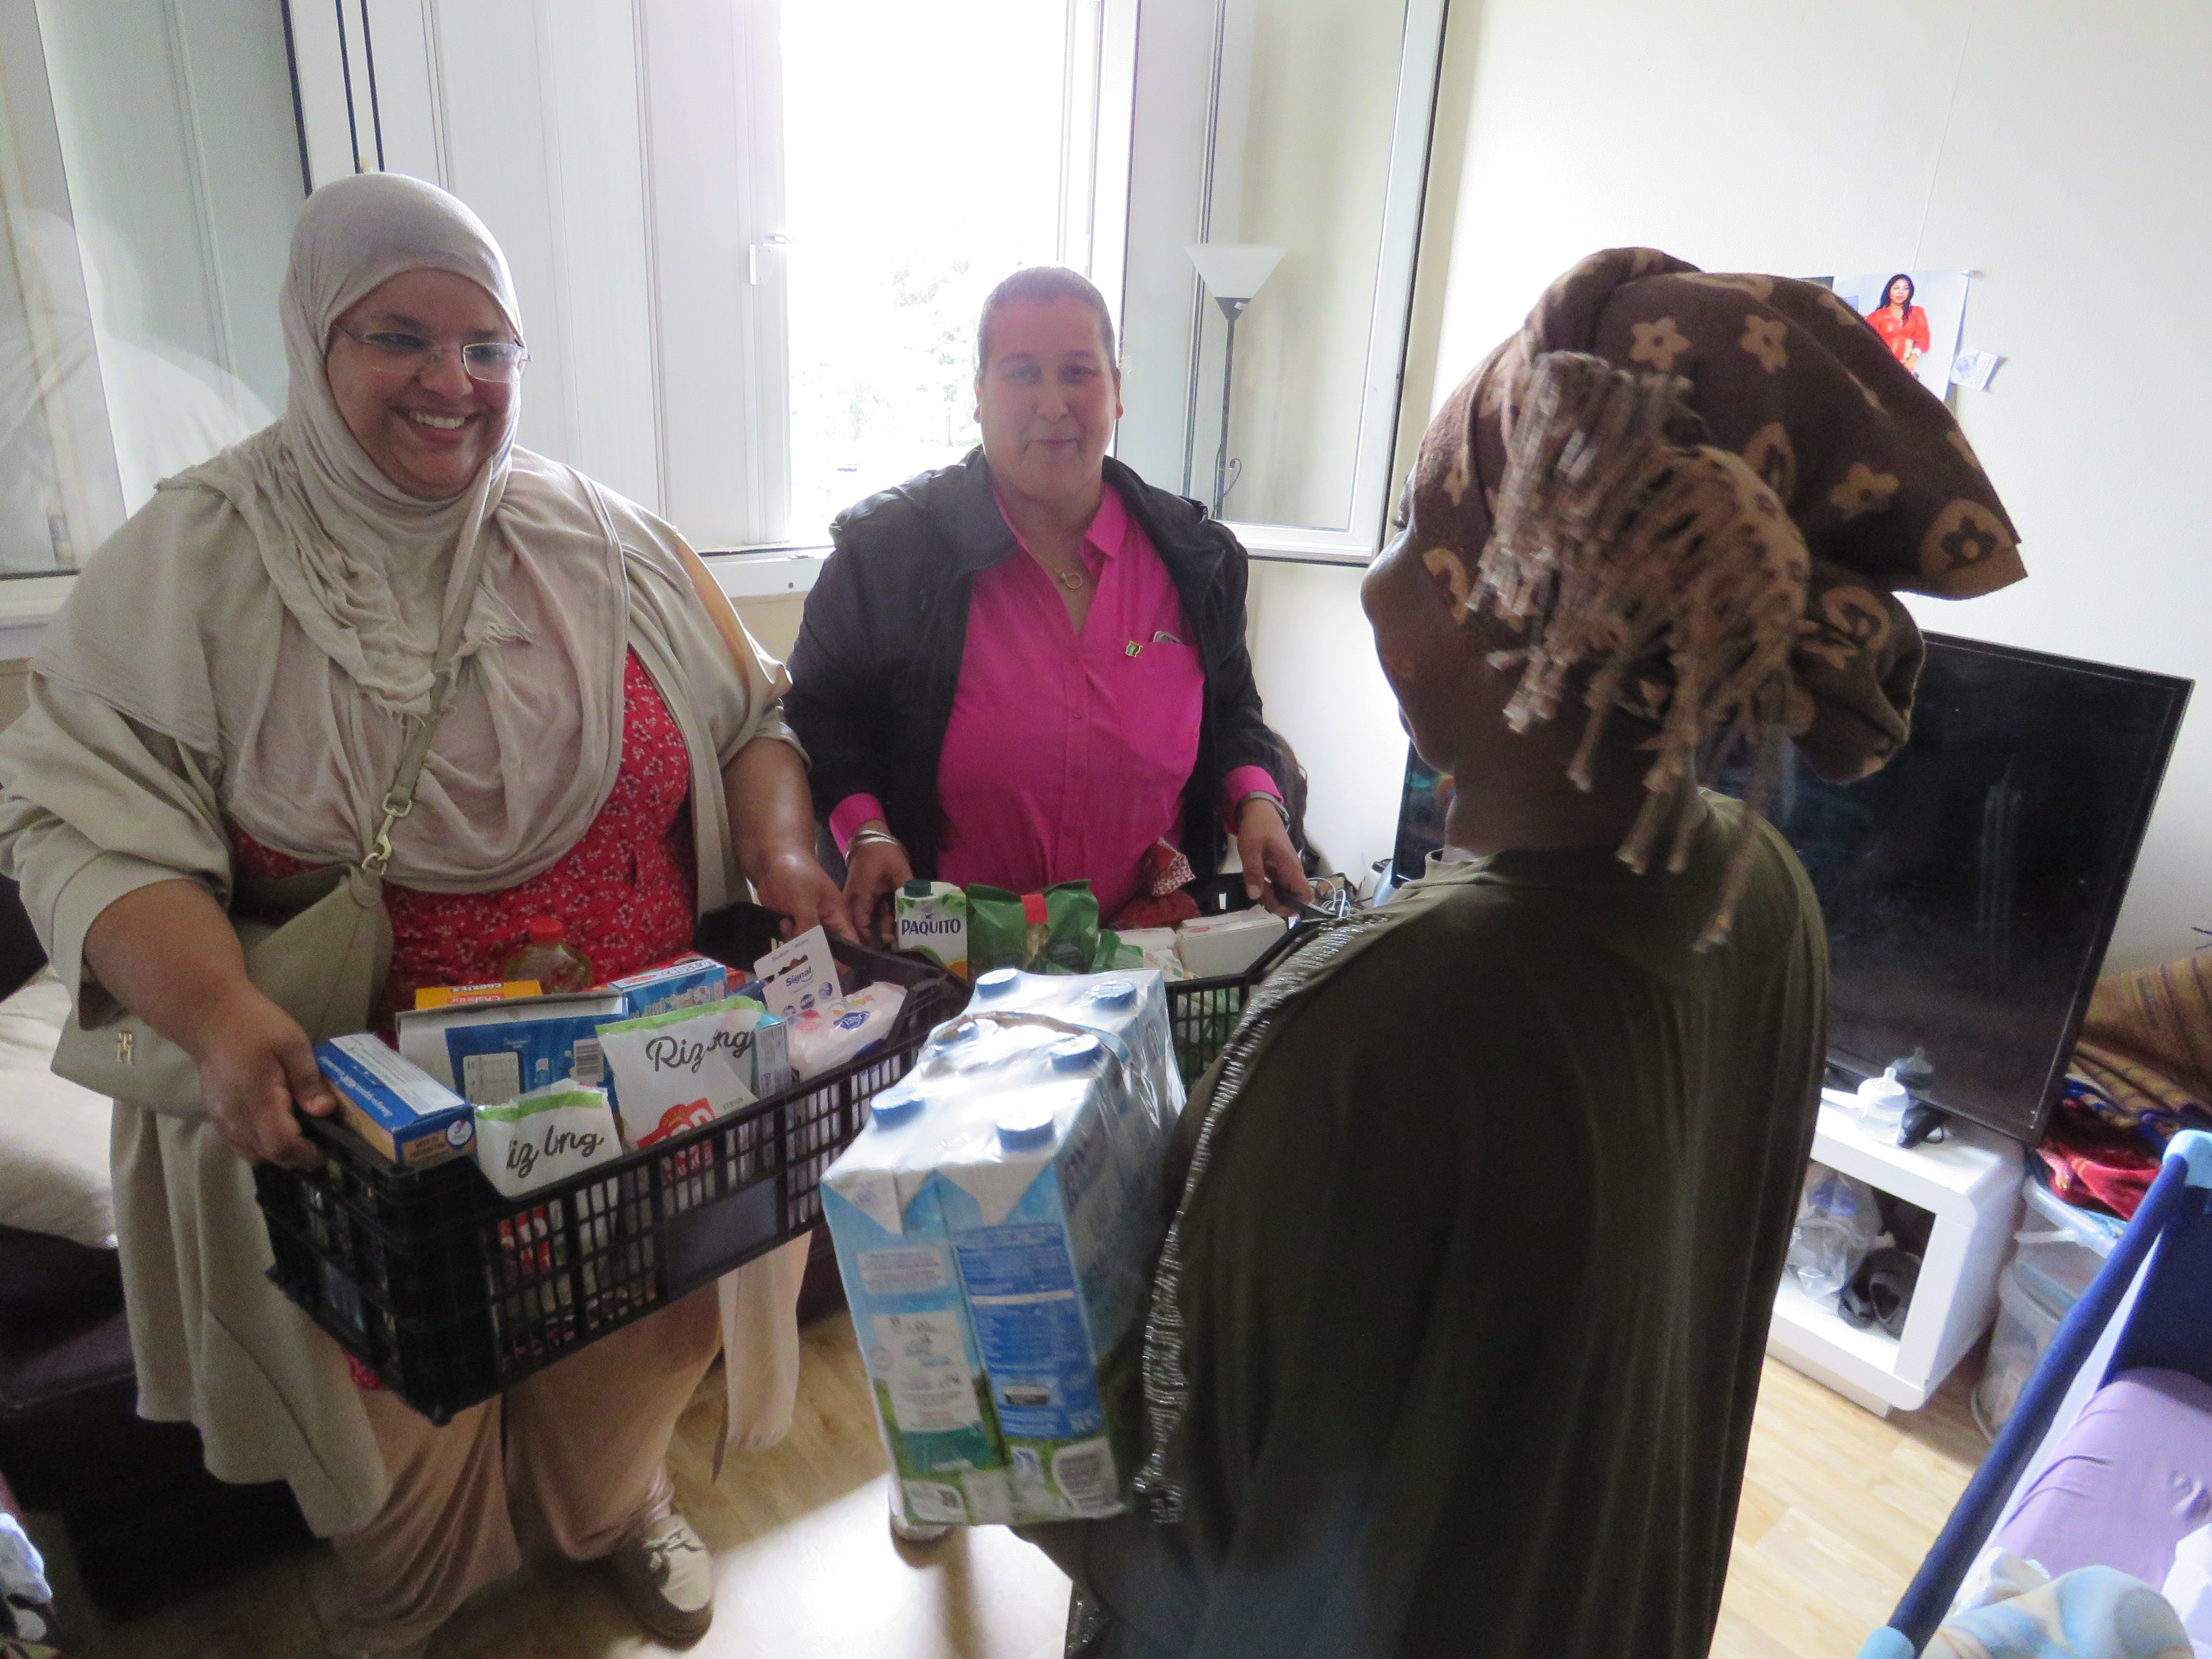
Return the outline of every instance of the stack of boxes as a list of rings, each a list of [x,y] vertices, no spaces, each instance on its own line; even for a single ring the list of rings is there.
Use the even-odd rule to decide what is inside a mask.
[[[970,1013],[935,1033],[909,1078],[875,1100],[873,1122],[824,1177],[824,1204],[906,1516],[915,1524],[1042,1521],[1111,1515],[1123,1508],[1134,1445],[1098,1386],[1103,1361],[1142,1317],[1146,1267],[1163,1220],[1162,1164],[1167,1135],[1182,1100],[1172,1056],[1164,981],[1158,972],[1046,978],[1004,970],[981,977]]]

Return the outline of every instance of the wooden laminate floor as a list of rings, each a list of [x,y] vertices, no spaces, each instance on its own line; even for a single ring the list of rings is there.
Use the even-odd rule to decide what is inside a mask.
[[[929,1549],[904,1553],[887,1535],[880,1448],[849,1326],[842,1314],[808,1330],[794,1431],[772,1451],[732,1455],[719,1484],[708,1479],[720,1376],[711,1376],[683,1423],[672,1460],[681,1505],[714,1553],[719,1589],[715,1628],[690,1652],[701,1659],[1050,1659],[1060,1653],[1066,1581],[1041,1555],[1000,1528],[979,1528]],[[1721,1659],[1846,1659],[1888,1612],[1964,1486],[1984,1447],[1964,1405],[1970,1375],[1955,1376],[1928,1409],[1882,1420],[1771,1360],[1759,1400],[1723,1619],[1713,1651]],[[307,1585],[328,1559],[317,1548],[266,1565],[157,1616],[109,1629],[82,1612],[65,1558],[53,1562],[74,1653],[89,1659],[316,1659],[320,1650]],[[640,1633],[597,1570],[554,1566],[536,1568],[468,1606],[433,1643],[432,1659],[624,1659],[669,1651]],[[55,1534],[37,1528],[52,1554]]]

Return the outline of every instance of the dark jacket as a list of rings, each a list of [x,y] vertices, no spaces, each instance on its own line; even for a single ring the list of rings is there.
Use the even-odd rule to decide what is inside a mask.
[[[803,625],[791,658],[786,713],[811,757],[813,800],[824,816],[851,793],[866,792],[882,799],[890,827],[906,845],[916,876],[933,876],[945,832],[937,776],[962,665],[973,579],[1018,550],[1017,539],[996,507],[988,467],[979,447],[958,464],[917,477],[849,507],[831,524],[833,550],[805,603]],[[1103,471],[1171,575],[1206,674],[1206,701],[1195,767],[1183,799],[1181,844],[1200,876],[1214,873],[1225,843],[1219,815],[1224,777],[1240,765],[1267,765],[1272,757],[1245,642],[1247,556],[1232,534],[1197,503],[1152,487],[1110,457]]]

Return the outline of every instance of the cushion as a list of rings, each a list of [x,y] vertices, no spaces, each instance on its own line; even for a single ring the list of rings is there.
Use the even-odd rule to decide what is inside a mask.
[[[48,1068],[71,1005],[67,989],[45,970],[0,1004],[0,1225],[53,1235],[93,1248],[113,1248],[115,1230],[109,1156],[110,1101],[58,1076]]]

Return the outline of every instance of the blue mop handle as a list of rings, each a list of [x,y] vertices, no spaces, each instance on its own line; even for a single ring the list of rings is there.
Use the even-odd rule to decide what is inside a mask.
[[[2093,1351],[2153,1245],[2195,1190],[2212,1188],[2212,1133],[2185,1130],[2171,1139],[2158,1176],[2106,1261],[2061,1323],[2008,1418],[1886,1626],[1872,1633],[1860,1650],[1859,1659],[1914,1659],[1938,1628],[2031,1456],[2041,1443],[2082,1364]]]

